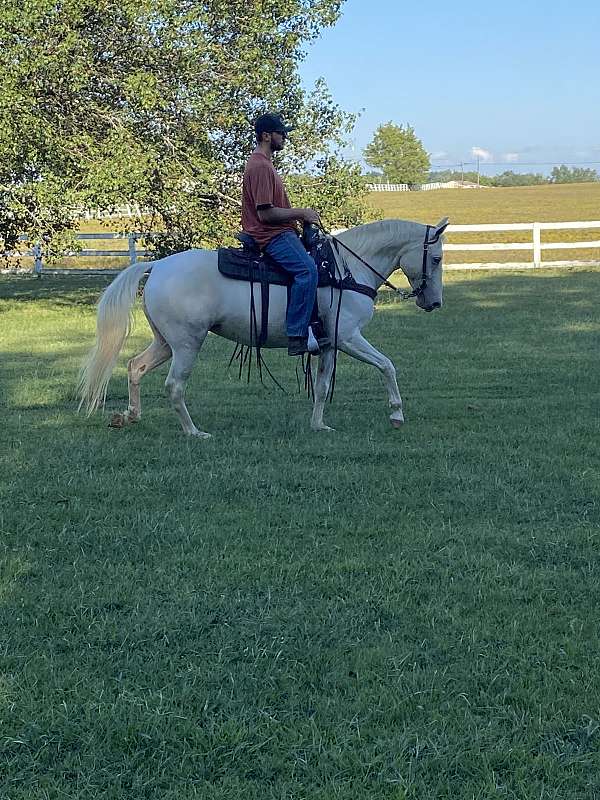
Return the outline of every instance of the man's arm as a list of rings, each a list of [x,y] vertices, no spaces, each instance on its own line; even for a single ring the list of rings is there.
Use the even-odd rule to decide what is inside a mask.
[[[319,214],[311,208],[295,208],[287,209],[270,206],[266,208],[258,208],[257,211],[260,221],[267,224],[278,224],[297,221],[316,224],[320,222]]]

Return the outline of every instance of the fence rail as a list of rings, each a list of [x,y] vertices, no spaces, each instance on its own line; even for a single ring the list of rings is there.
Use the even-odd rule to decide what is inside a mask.
[[[492,224],[449,225],[446,233],[466,233],[512,231],[532,231],[532,242],[462,243],[458,244],[450,243],[444,244],[444,250],[448,252],[455,251],[497,251],[506,250],[511,251],[532,250],[532,260],[526,263],[520,262],[506,262],[502,265],[506,268],[517,266],[521,267],[525,266],[537,268],[544,266],[565,266],[595,262],[563,261],[542,262],[542,250],[581,249],[600,249],[600,240],[592,240],[576,242],[541,242],[541,231],[546,230],[594,229],[600,228],[600,221],[576,221],[572,222],[543,222]],[[492,268],[498,266],[483,262],[479,263],[454,264],[446,268]],[[600,254],[596,260],[600,261]]]
[[[370,183],[366,184],[366,188],[372,192],[394,192],[417,191],[424,191],[441,189],[464,188],[485,188],[473,182],[452,180],[454,181],[434,182],[422,184],[410,184],[402,183],[398,184],[386,183]]]
[[[120,257],[129,259],[129,265],[136,263],[139,257],[146,257],[151,255],[152,251],[143,248],[139,249],[136,244],[143,234],[135,233],[128,234],[112,233],[86,233],[76,235],[76,239],[81,241],[90,240],[127,240],[128,244],[127,250],[95,249],[84,248],[76,251],[69,251],[64,253],[64,258],[91,257]],[[37,275],[41,275],[43,271],[48,272],[68,272],[75,271],[83,273],[83,269],[70,270],[66,269],[54,269],[48,270],[43,268],[43,250],[40,244],[36,243],[27,251],[20,253],[12,253],[7,255],[17,257],[32,257],[34,261],[32,272]],[[115,272],[119,270],[94,270],[90,269],[85,271],[89,273],[101,271],[106,272]],[[27,237],[21,236],[19,241],[28,241]]]
[[[529,267],[538,268],[546,266],[570,266],[600,263],[600,239],[574,242],[542,242],[542,231],[552,230],[589,229],[600,229],[600,221],[575,221],[571,222],[543,222],[453,225],[448,225],[447,234],[461,233],[529,231],[533,234],[530,242],[502,242],[444,243],[444,252],[501,251],[532,251],[532,259],[527,262],[511,262],[493,263],[489,262],[461,263],[446,265],[445,269],[504,269]],[[144,248],[138,248],[138,241],[142,235],[138,233],[125,234],[113,233],[86,233],[77,235],[77,240],[126,240],[128,244],[127,250],[101,249],[85,249],[75,252],[65,253],[65,257],[118,257],[127,258],[130,264],[134,264],[141,257],[151,256],[151,251]],[[591,261],[542,261],[542,252],[546,250],[576,250],[585,249],[598,250],[597,258]],[[40,245],[36,244],[27,251],[18,255],[34,258],[33,273],[39,275],[44,271],[53,273],[77,271],[83,273],[83,269],[74,270],[56,269],[45,270],[43,266],[43,253]],[[99,272],[117,272],[118,270],[98,270],[86,269],[86,273]],[[25,237],[21,237],[21,241],[26,241]]]

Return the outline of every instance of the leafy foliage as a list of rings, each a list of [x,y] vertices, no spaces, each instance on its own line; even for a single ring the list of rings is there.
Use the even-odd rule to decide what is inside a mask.
[[[510,187],[536,185],[551,183],[561,183],[566,184],[571,183],[592,182],[600,180],[598,174],[594,169],[572,168],[562,165],[558,167],[554,167],[549,177],[540,173],[518,173],[508,170],[498,175],[492,176],[479,175],[479,184],[484,185],[502,187]],[[460,181],[477,182],[477,173],[473,171],[461,171],[448,169],[429,173],[428,180],[434,182]]]
[[[354,199],[357,190],[352,167],[342,167],[335,153],[355,119],[339,109],[321,81],[308,94],[301,86],[298,71],[304,45],[337,20],[343,0],[266,0],[260,4],[231,0],[211,0],[197,5],[184,0],[123,0],[118,5],[108,0],[41,0],[23,5],[19,0],[3,0],[0,34],[0,249],[14,247],[19,232],[49,241],[72,226],[76,206],[109,209],[130,202],[149,212],[132,222],[130,227],[156,233],[159,254],[192,246],[213,246],[239,227],[240,171],[254,144],[252,120],[266,109],[278,111],[297,126],[279,167],[283,173],[297,171],[309,161],[317,163],[316,175],[330,187],[337,180],[336,200],[327,199],[327,220],[331,225],[358,213]],[[297,195],[302,195],[302,182],[296,182]],[[308,181],[307,196],[314,190]]]
[[[516,173],[513,171],[508,170],[498,175],[492,176],[479,175],[479,185],[507,187],[516,186],[538,185],[548,183],[548,177],[538,173]],[[447,169],[430,173],[429,180],[433,182],[463,181],[474,183],[478,182],[477,171],[463,171]]]
[[[548,177],[540,173],[517,173],[509,170],[490,178],[490,185],[495,186],[503,186],[507,187],[516,186],[539,185],[548,183]]]
[[[579,167],[570,168],[564,165],[553,168],[551,175],[551,182],[556,183],[570,183],[593,182],[600,180],[598,174],[594,169],[577,168]]]
[[[371,143],[363,150],[366,164],[382,171],[384,180],[394,183],[420,184],[426,181],[430,166],[430,160],[421,142],[410,125],[398,125],[389,122],[378,128]]]
[[[352,227],[364,221],[376,218],[377,213],[366,200],[365,183],[358,164],[348,163],[334,156],[325,158],[316,163],[314,175],[290,176],[287,181],[288,191],[292,205],[300,205],[319,209],[323,219],[330,222],[330,227]]]
[[[478,176],[476,171],[464,171],[447,169],[445,170],[430,172],[428,178],[428,182],[438,182],[461,181],[472,183],[478,183]],[[491,177],[479,174],[479,185],[491,185]]]

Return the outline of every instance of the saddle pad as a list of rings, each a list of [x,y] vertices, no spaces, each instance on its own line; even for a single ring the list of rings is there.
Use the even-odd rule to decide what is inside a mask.
[[[218,269],[224,276],[234,279],[258,282],[265,282],[278,285],[292,285],[293,278],[277,265],[268,255],[250,251],[246,248],[218,248]]]
[[[287,273],[267,254],[248,247],[241,248],[218,248],[218,269],[225,276],[233,279],[286,286],[290,286],[293,281],[292,276]],[[333,287],[358,292],[373,299],[377,296],[377,291],[368,286],[356,282],[350,272],[341,281],[332,274],[335,262],[330,243],[326,242],[325,246],[319,247],[317,252],[311,253],[317,262],[319,287]]]

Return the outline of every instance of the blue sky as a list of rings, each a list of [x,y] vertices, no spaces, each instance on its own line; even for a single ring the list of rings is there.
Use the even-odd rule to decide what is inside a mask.
[[[310,46],[300,72],[307,87],[323,76],[336,102],[346,111],[363,111],[353,134],[353,148],[347,154],[359,158],[380,123],[411,124],[437,167],[475,161],[473,148],[479,148],[482,173],[493,174],[504,170],[549,172],[554,164],[592,162],[588,165],[600,170],[600,4],[598,0],[534,3],[529,0],[505,0],[501,3],[449,2],[408,3],[403,0],[345,0],[337,26],[324,30],[319,40]]]

